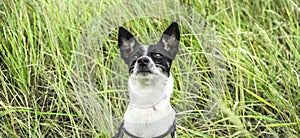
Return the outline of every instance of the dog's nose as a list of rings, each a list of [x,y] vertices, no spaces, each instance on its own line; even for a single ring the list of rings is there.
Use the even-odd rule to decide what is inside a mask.
[[[144,66],[148,64],[149,63],[149,59],[146,57],[140,57],[142,58],[138,59],[138,63],[140,66]]]

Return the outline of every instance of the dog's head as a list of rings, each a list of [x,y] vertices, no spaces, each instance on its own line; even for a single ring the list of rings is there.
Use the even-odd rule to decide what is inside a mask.
[[[173,60],[178,52],[178,48],[180,39],[180,35],[178,25],[175,21],[164,31],[158,43],[151,45],[147,46],[139,44],[139,43],[134,37],[131,33],[122,27],[119,28],[118,41],[118,45],[120,49],[122,59],[123,59],[128,66],[130,76],[132,75],[137,76],[146,77],[151,74],[162,75],[169,77],[170,73],[170,68]]]

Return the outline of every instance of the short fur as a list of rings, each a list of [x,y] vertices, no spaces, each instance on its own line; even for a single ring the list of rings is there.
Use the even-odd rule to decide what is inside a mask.
[[[124,133],[132,137],[163,137],[170,133],[173,138],[175,135],[175,112],[171,106],[170,100],[173,90],[173,78],[170,72],[171,65],[178,51],[180,36],[178,25],[177,23],[173,22],[164,32],[157,44],[146,46],[139,44],[132,34],[122,27],[119,28],[118,43],[120,49],[122,60],[128,65],[129,75],[128,87],[130,96],[130,103],[124,115],[124,120],[119,127],[119,131],[115,136],[116,138],[123,137]]]

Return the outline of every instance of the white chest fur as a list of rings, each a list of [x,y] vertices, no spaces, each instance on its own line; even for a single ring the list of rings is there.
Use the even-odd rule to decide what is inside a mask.
[[[175,112],[172,108],[170,104],[170,99],[173,89],[173,79],[171,73],[168,78],[163,76],[151,74],[146,77],[139,77],[135,76],[130,78],[128,83],[129,87],[130,97],[130,103],[125,113],[124,120],[124,127],[127,131],[136,136],[143,137],[153,137],[158,136],[168,131],[170,127],[175,119]]]

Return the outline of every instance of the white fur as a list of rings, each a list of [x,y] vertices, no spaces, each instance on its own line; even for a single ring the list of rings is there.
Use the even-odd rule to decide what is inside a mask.
[[[130,133],[136,136],[146,138],[154,137],[159,136],[167,132],[172,125],[175,118],[175,112],[171,106],[170,102],[170,98],[172,94],[173,90],[173,78],[171,72],[168,78],[165,74],[162,74],[162,70],[156,67],[154,62],[150,57],[146,56],[147,52],[147,47],[143,46],[144,51],[144,55],[139,58],[149,58],[150,63],[148,65],[149,70],[153,73],[145,74],[138,74],[138,63],[136,62],[134,66],[133,73],[130,75],[128,83],[130,98],[130,103],[125,113],[124,118],[124,128]]]
[[[124,116],[124,126],[126,130],[133,134],[137,136],[144,137],[153,137],[158,136],[168,131],[173,122],[175,118],[175,112],[172,108],[170,104],[170,98],[172,94],[173,88],[173,78],[171,74],[168,78],[164,75],[160,74],[150,74],[146,76],[134,75],[130,76],[128,84],[129,85],[130,99],[130,104],[127,109]]]

